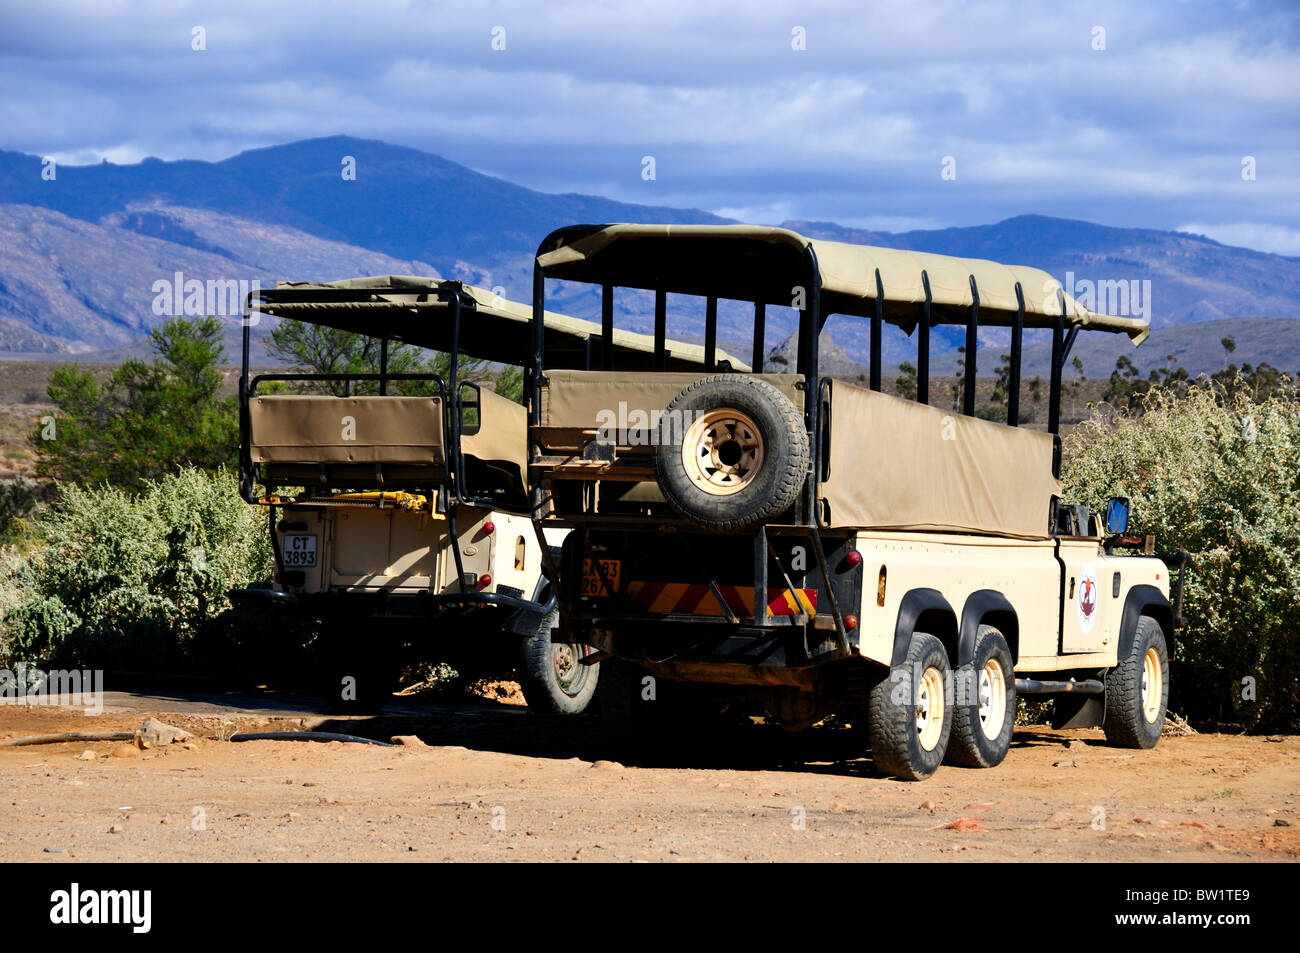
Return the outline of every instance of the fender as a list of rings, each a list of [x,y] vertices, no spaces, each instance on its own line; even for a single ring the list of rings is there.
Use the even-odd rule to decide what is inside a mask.
[[[1131,652],[1140,616],[1149,615],[1159,623],[1164,633],[1169,658],[1173,660],[1175,653],[1173,634],[1173,610],[1167,598],[1157,587],[1147,584],[1140,584],[1132,587],[1126,597],[1121,617],[1117,649],[1119,659],[1123,659]]]
[[[965,665],[972,660],[979,626],[987,615],[996,614],[1000,623],[995,626],[1001,631],[1011,650],[1013,663],[1018,659],[1018,615],[1003,593],[996,590],[985,589],[972,592],[963,606],[958,643],[958,657],[954,661],[955,666]]]
[[[900,603],[893,645],[891,664],[897,666],[905,660],[911,635],[918,629],[918,623],[924,616],[931,616],[940,626],[930,626],[926,631],[940,639],[947,649],[951,659],[957,647],[957,633],[956,616],[950,604],[939,591],[931,588],[918,588],[909,591],[904,595]]]
[[[552,587],[551,581],[543,572],[536,582],[532,596],[532,602],[540,606],[542,614],[547,614],[554,609],[557,601],[558,587]],[[540,622],[539,612],[526,609],[521,609],[514,613],[507,625],[508,631],[518,635],[529,635]],[[548,547],[557,566],[560,558],[560,547]]]

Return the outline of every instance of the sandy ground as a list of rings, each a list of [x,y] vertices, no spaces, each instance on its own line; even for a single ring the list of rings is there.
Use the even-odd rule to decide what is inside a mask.
[[[45,732],[132,730],[149,713],[201,736],[192,750],[179,744],[112,755],[122,745],[108,742],[0,748],[0,861],[442,861],[978,860],[993,861],[1293,861],[1300,857],[1300,739],[1203,735],[1166,739],[1152,752],[1108,748],[1098,731],[1017,730],[1013,750],[1002,767],[981,771],[946,767],[925,783],[905,783],[878,777],[847,731],[823,731],[791,736],[763,727],[677,740],[652,753],[613,752],[600,741],[592,721],[547,719],[511,705],[397,703],[374,718],[328,719],[315,714],[309,698],[110,694],[98,717],[63,708],[0,706],[0,742]],[[221,740],[238,731],[304,729],[356,732],[376,739],[414,733],[429,747],[384,747],[339,743]]]

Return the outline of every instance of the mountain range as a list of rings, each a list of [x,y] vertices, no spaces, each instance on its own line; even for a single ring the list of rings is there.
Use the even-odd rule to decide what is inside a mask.
[[[553,228],[577,222],[649,221],[679,224],[727,222],[707,211],[631,204],[588,195],[543,193],[481,173],[439,156],[382,142],[335,136],[252,150],[218,162],[145,160],[133,165],[50,166],[37,156],[0,152],[0,354],[89,355],[136,349],[149,328],[163,319],[154,310],[155,283],[175,277],[256,281],[331,279],[366,274],[406,273],[459,278],[526,301],[531,287],[531,259],[538,241]],[[1241,334],[1255,358],[1293,369],[1300,325],[1300,260],[1217,243],[1201,236],[1023,214],[991,225],[898,233],[868,231],[826,222],[793,221],[782,223],[812,237],[1036,265],[1065,282],[1119,279],[1148,285],[1152,328],[1184,338],[1189,370],[1218,370],[1224,356],[1217,344],[1243,317],[1289,319]],[[867,360],[866,323],[834,317],[827,329],[849,365]],[[585,318],[600,313],[594,289],[560,283],[548,304]],[[719,342],[746,355],[751,334],[747,309],[736,307],[720,311]],[[620,327],[647,332],[653,319],[649,294],[620,295]],[[702,307],[673,297],[670,306],[675,337],[698,338],[702,333]],[[767,349],[778,347],[795,326],[792,312],[769,308]],[[900,332],[886,338],[885,359],[891,367],[915,352]],[[954,352],[964,332],[938,329],[933,353]],[[1160,364],[1168,351],[1148,345],[1131,353],[1138,365]],[[989,329],[980,347],[1004,348],[1006,333]],[[1099,360],[1096,346],[1083,341],[1085,362]]]

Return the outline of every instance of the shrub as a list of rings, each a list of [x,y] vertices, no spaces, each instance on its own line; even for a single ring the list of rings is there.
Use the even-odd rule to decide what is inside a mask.
[[[1256,729],[1294,728],[1300,720],[1300,498],[1300,404],[1281,395],[1257,400],[1248,388],[1192,388],[1184,397],[1159,389],[1146,396],[1134,414],[1097,413],[1071,433],[1064,444],[1065,497],[1099,508],[1110,495],[1128,496],[1133,500],[1132,534],[1154,534],[1159,552],[1187,550],[1193,558],[1183,611],[1189,625],[1176,634],[1177,654],[1170,706],[1203,723],[1232,722]]]
[[[12,552],[0,567],[5,576],[0,603],[0,629],[12,660],[29,664],[164,669],[194,652],[196,640],[222,630],[229,623],[228,589],[270,579],[272,561],[264,511],[247,505],[238,497],[236,476],[222,469],[211,473],[189,467],[161,480],[146,482],[138,493],[110,486],[60,485],[57,501],[37,511],[33,524],[37,544],[27,558],[16,558]]]

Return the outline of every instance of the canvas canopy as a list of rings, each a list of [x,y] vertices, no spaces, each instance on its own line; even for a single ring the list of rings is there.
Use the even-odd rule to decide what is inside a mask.
[[[1053,327],[1063,305],[1068,325],[1125,334],[1140,344],[1150,332],[1146,320],[1098,314],[1077,303],[1048,272],[1025,266],[1009,266],[990,261],[810,239],[786,228],[745,225],[666,225],[614,224],[575,226],[552,233],[539,250],[538,263],[548,277],[622,286],[790,305],[793,297],[792,277],[808,273],[808,252],[815,254],[821,277],[821,313],[871,317],[879,291],[883,289],[883,318],[910,332],[922,316],[927,279],[931,291],[931,323],[965,324],[973,298],[972,277],[979,294],[980,324],[1010,326],[1019,310],[1017,285],[1024,302],[1024,327]]]
[[[829,470],[819,489],[830,513],[826,525],[864,529],[954,531],[1041,539],[1048,535],[1051,500],[1061,494],[1061,484],[1052,474],[1053,437],[1046,434],[956,414],[836,380],[832,386]]]
[[[463,290],[473,302],[462,313],[459,350],[463,355],[519,366],[525,365],[532,350],[531,307],[460,282],[421,277],[391,275],[354,278],[325,283],[280,282],[255,309],[261,313],[309,322],[376,337],[384,336],[419,347],[447,352],[451,346],[450,304],[437,296],[439,291]],[[585,368],[590,341],[598,356],[602,332],[600,324],[549,311],[545,312],[546,367]],[[614,330],[615,364],[628,370],[650,370],[654,363],[654,336]],[[668,370],[685,370],[704,366],[704,347],[680,341],[668,341]],[[747,365],[719,350],[716,358],[729,361],[736,370],[749,370]],[[382,288],[380,294],[364,292]],[[277,298],[278,291],[292,293]]]

